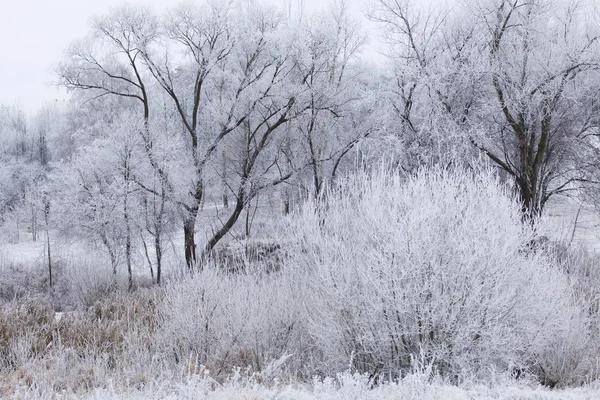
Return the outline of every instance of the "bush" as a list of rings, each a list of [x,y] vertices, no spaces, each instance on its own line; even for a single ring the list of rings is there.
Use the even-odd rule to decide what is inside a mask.
[[[573,296],[587,316],[587,327],[581,327],[578,323],[569,327],[573,332],[560,339],[542,355],[548,361],[543,364],[543,379],[545,383],[577,384],[588,383],[597,379],[600,373],[600,282],[599,255],[580,245],[574,245],[561,242],[549,242],[545,249],[557,265],[561,267],[571,283]]]
[[[533,230],[522,223],[519,207],[507,190],[491,173],[470,174],[466,171],[423,171],[404,182],[397,174],[359,175],[349,178],[338,187],[327,192],[320,201],[307,203],[289,222],[292,246],[285,270],[300,275],[307,294],[303,301],[308,331],[315,342],[327,375],[348,369],[389,377],[399,376],[415,370],[431,371],[456,382],[466,377],[485,377],[491,370],[521,373],[529,370],[544,377],[556,369],[551,354],[557,342],[567,347],[560,352],[579,358],[587,340],[585,316],[571,297],[571,287],[565,275],[549,259],[529,245],[535,237]],[[559,384],[573,377],[553,376],[551,384]]]
[[[281,274],[264,275],[259,269],[241,274],[230,274],[214,266],[208,266],[188,280],[170,285],[166,288],[160,312],[157,342],[165,355],[172,355],[172,360],[181,365],[186,372],[194,373],[206,367],[214,378],[224,379],[236,367],[249,368],[251,372],[263,371],[269,364],[289,353],[294,353],[297,363],[302,360],[302,355],[295,351],[302,346],[302,339],[298,337],[301,327],[298,321],[299,302],[294,297],[292,283],[288,276]],[[301,371],[301,366],[297,365],[290,370]]]
[[[76,262],[65,262],[65,283],[72,303],[77,306],[87,308],[93,305],[97,302],[118,292],[120,288],[127,287],[122,282],[122,277],[113,275],[110,270],[110,267],[100,262],[87,259],[84,257],[78,257]]]

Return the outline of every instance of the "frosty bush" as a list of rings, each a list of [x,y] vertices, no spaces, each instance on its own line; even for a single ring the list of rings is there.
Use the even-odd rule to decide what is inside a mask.
[[[591,367],[585,350],[590,348],[590,330],[584,308],[576,302],[573,287],[563,269],[532,244],[536,236],[530,226],[522,223],[519,205],[491,173],[424,171],[408,180],[389,173],[355,175],[327,193],[318,202],[310,201],[289,219],[281,239],[283,263],[281,270],[261,269],[233,272],[209,265],[190,279],[167,286],[161,308],[156,340],[160,352],[171,357],[183,371],[197,371],[201,366],[220,379],[237,367],[261,372],[269,362],[285,357],[285,376],[308,379],[315,375],[335,377],[340,372],[367,373],[374,382],[413,374],[438,375],[457,383],[466,378],[488,378],[495,373],[519,375],[532,373],[549,386],[580,381]]]
[[[65,268],[67,272],[65,279],[69,294],[72,298],[71,302],[78,306],[89,307],[98,301],[118,291],[117,278],[110,273],[110,267],[91,262],[87,260],[77,260],[77,263],[69,262],[65,262]]]
[[[294,298],[290,277],[281,274],[267,275],[252,271],[242,274],[231,274],[212,266],[208,266],[188,280],[173,284],[166,288],[160,315],[160,327],[158,333],[157,342],[165,355],[173,355],[174,360],[185,368],[186,372],[195,373],[202,368],[207,368],[214,377],[223,378],[236,367],[247,368],[251,371],[263,371],[272,362],[301,347],[302,342],[297,333],[302,329],[295,323],[298,319],[299,301]],[[295,359],[297,365],[302,356],[296,352]],[[300,366],[296,365],[293,370],[300,371]]]
[[[569,284],[562,272],[529,246],[534,236],[534,231],[522,223],[518,204],[491,173],[473,174],[461,171],[439,171],[424,171],[405,181],[396,174],[359,175],[349,178],[337,188],[327,192],[321,201],[306,204],[289,222],[292,246],[285,272],[304,276],[299,281],[307,294],[304,299],[307,328],[316,344],[315,354],[320,354],[326,375],[349,369],[392,377],[415,371],[432,371],[457,382],[464,376],[484,376],[493,371],[533,371],[541,374],[554,365],[548,354],[556,343],[565,343],[578,355],[585,338],[584,316],[571,300]]]

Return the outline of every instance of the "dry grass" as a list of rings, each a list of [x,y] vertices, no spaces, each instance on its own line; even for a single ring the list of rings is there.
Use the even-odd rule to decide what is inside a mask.
[[[17,388],[25,387],[29,390],[48,391],[65,391],[75,393],[105,386],[110,382],[126,384],[131,377],[139,374],[135,367],[137,362],[130,357],[133,345],[142,343],[151,344],[156,322],[156,307],[161,292],[154,290],[141,290],[131,294],[117,294],[98,302],[86,311],[57,314],[48,306],[36,300],[16,300],[3,304],[0,312],[0,397],[14,393]],[[136,348],[133,353],[145,354]]]

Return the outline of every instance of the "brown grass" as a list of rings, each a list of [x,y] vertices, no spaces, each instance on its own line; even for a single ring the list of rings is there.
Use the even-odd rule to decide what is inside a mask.
[[[96,303],[86,311],[67,313],[58,318],[50,307],[35,300],[17,300],[3,304],[0,310],[0,397],[15,392],[15,388],[25,387],[29,390],[44,390],[78,392],[104,386],[109,379],[128,379],[125,370],[131,370],[131,375],[140,375],[128,366],[127,361],[136,362],[125,355],[129,345],[128,337],[137,336],[133,343],[145,343],[150,347],[156,323],[156,308],[161,293],[157,290],[140,290],[131,294],[116,294]]]

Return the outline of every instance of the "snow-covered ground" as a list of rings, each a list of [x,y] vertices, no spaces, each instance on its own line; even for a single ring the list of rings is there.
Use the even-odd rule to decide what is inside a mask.
[[[564,243],[575,245],[580,245],[596,252],[600,252],[600,213],[591,206],[572,198],[560,197],[555,197],[549,201],[546,211],[540,224],[539,230],[540,234],[544,235],[553,240],[557,240]]]
[[[24,230],[19,233],[20,234],[18,242],[12,242],[0,241],[0,260],[7,262],[15,263],[22,266],[30,265],[43,260],[45,252],[45,234],[40,234],[36,241],[32,241],[32,235]]]
[[[574,245],[580,245],[600,253],[600,213],[591,206],[571,198],[561,197],[554,197],[549,203],[539,227],[539,233],[553,240]],[[15,263],[22,266],[45,262],[46,252],[46,240],[44,232],[40,232],[36,241],[32,241],[32,234],[23,227],[18,232],[18,241],[9,242],[0,238],[0,261]],[[65,243],[62,239],[59,243],[52,243],[53,246],[59,246],[52,251],[57,255],[80,257],[84,253],[89,253],[89,249],[81,250],[82,243]],[[183,248],[183,238],[178,229],[165,246],[166,256],[173,256],[177,247]],[[222,210],[222,206],[211,204],[204,206],[204,211],[199,217],[199,226],[205,226],[210,218],[215,218],[215,211]],[[197,236],[200,241],[206,239],[207,233],[198,229]],[[263,216],[257,224],[265,224]],[[98,249],[99,256],[104,256],[102,249]],[[153,250],[150,245],[148,249],[153,258]],[[272,213],[272,206],[265,212]],[[108,257],[104,261],[108,264]]]

